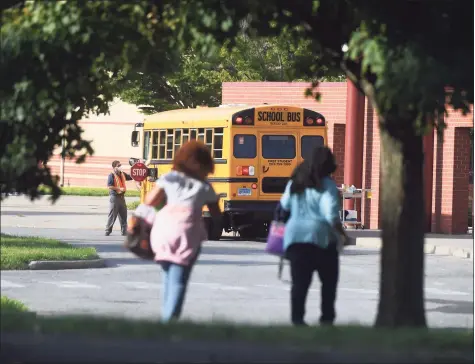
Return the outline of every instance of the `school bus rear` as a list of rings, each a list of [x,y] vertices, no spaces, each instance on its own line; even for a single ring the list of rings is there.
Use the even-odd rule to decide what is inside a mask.
[[[318,145],[326,145],[327,133],[325,118],[319,113],[303,108],[283,106],[270,106],[266,105],[236,112],[232,116],[232,123],[230,136],[231,150],[229,161],[230,167],[230,195],[224,201],[224,209],[230,229],[239,231],[242,237],[254,237],[266,234],[268,225],[272,219],[274,210],[284,190],[293,169],[306,158],[313,148]]]
[[[145,119],[142,135],[144,142],[143,159],[148,161],[150,175],[142,185],[142,201],[159,176],[170,171],[175,151],[188,140],[193,139],[201,140],[211,148],[216,165],[215,172],[209,179],[220,198],[219,204],[224,213],[224,230],[239,232],[242,238],[251,238],[265,235],[277,203],[293,170],[311,151],[314,146],[326,144],[327,136],[326,122],[322,115],[310,110],[294,107],[265,105],[252,108],[210,108],[206,110],[188,109],[160,113]],[[213,227],[206,206],[203,211],[210,239],[217,240],[221,237],[222,230]]]

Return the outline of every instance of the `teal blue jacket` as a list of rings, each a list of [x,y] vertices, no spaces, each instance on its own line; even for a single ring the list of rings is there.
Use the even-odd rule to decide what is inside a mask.
[[[335,182],[329,177],[325,177],[322,181],[322,191],[320,192],[312,188],[307,188],[302,194],[290,194],[290,188],[292,184],[291,179],[288,183],[280,201],[281,207],[290,212],[290,217],[286,224],[284,239],[284,248],[287,249],[291,244],[298,243],[307,243],[314,244],[323,248],[328,247],[329,243],[337,238],[333,228],[334,224],[340,219],[340,196]]]

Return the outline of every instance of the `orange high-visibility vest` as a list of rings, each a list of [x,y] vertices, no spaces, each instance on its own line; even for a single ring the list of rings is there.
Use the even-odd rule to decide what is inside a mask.
[[[117,174],[113,173],[114,181],[114,187],[120,188],[124,188],[124,194],[126,190],[126,181],[124,173],[120,173],[120,176],[117,176]]]

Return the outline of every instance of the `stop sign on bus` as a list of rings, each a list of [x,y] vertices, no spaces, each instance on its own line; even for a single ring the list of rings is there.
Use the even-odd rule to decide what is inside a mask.
[[[146,179],[148,172],[148,168],[143,163],[139,162],[136,162],[131,168],[131,176],[135,181],[140,182],[141,182]]]

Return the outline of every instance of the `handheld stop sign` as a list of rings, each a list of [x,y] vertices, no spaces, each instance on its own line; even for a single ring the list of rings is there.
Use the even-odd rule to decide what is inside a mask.
[[[140,182],[144,181],[146,179],[148,172],[148,168],[142,163],[140,162],[136,162],[131,168],[131,176],[135,181]]]

